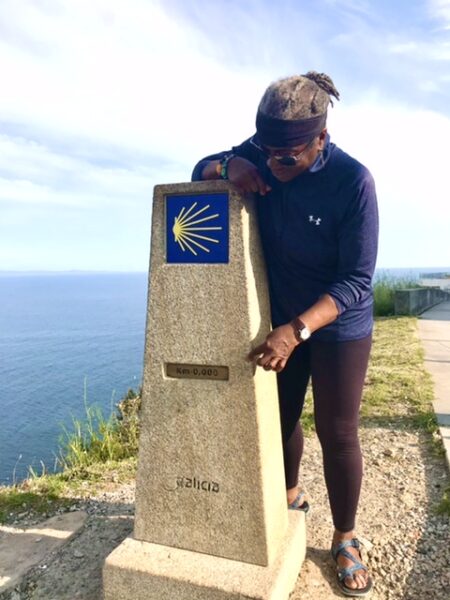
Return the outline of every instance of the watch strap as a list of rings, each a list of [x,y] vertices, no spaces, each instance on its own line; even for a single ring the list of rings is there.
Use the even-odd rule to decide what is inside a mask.
[[[302,320],[298,317],[296,317],[290,322],[293,328],[295,336],[298,342],[300,342],[300,343],[304,341],[310,337],[310,333],[308,328]],[[305,329],[309,334],[306,339],[302,337],[301,332]]]

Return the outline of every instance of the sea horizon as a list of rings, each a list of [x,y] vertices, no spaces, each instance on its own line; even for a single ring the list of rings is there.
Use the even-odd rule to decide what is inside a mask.
[[[94,270],[72,269],[61,269],[63,270],[49,269],[36,270],[28,269],[21,270],[13,269],[0,269],[0,276],[5,275],[17,275],[21,276],[30,275],[87,275],[91,274],[96,275],[107,274],[105,275],[126,274],[148,274],[148,270]],[[450,270],[450,266],[427,266],[423,267],[411,266],[397,266],[393,267],[377,266],[374,272],[387,270],[388,271],[406,271],[410,270],[415,272],[422,270],[425,272],[430,272],[436,270],[436,272],[446,272]]]
[[[147,307],[148,273],[143,271],[73,271],[0,271],[0,404],[4,418],[0,438],[0,484],[11,484],[27,477],[30,465],[41,473],[42,468],[53,471],[63,426],[71,430],[73,418],[85,420],[85,393],[89,405],[98,405],[107,417],[130,388],[137,390],[142,381],[145,329]],[[450,267],[392,267],[377,269],[374,277],[387,275],[408,279],[417,278],[421,273],[450,272]]]

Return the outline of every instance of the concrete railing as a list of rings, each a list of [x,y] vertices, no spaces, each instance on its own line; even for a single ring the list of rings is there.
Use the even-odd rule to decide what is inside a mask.
[[[438,288],[428,287],[430,288],[415,288],[395,291],[395,315],[417,315],[439,303],[450,299],[450,295],[449,293]]]

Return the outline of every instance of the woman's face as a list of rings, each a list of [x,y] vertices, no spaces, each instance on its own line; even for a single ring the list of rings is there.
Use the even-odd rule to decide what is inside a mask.
[[[325,142],[327,129],[324,129],[319,136],[308,143],[288,148],[278,148],[267,146],[264,148],[271,154],[267,160],[267,164],[275,178],[282,182],[286,182],[290,181],[309,168],[314,162],[319,154],[323,149]],[[290,165],[282,164],[282,158],[288,158],[294,164]]]

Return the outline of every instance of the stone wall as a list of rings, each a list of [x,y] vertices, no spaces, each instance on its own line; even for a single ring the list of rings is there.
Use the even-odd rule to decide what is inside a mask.
[[[437,304],[446,300],[450,299],[450,294],[438,288],[428,287],[430,288],[419,288],[400,290],[395,290],[395,315],[417,315]]]

